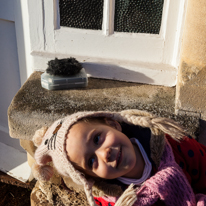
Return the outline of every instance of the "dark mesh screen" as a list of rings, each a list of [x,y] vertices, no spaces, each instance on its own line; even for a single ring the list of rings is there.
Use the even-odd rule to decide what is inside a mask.
[[[164,0],[116,0],[115,7],[115,17],[114,30],[118,32],[125,32],[144,33],[159,34],[161,23],[163,6]]]
[[[77,28],[89,29],[96,30],[101,30],[102,28],[103,8],[103,0],[59,0],[60,16],[60,25],[63,26]]]

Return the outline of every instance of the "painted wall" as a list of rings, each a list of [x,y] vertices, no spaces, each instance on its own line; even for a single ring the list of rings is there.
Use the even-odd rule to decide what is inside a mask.
[[[28,8],[27,1],[23,0],[0,0],[0,64],[0,96],[1,94],[0,103],[0,143],[2,143],[13,147],[21,151],[25,151],[20,147],[18,140],[10,138],[9,133],[8,125],[7,110],[13,98],[21,86],[26,80],[32,72],[30,65],[30,47],[28,15]]]
[[[8,120],[7,115],[7,111],[8,107],[10,104],[12,99],[20,87],[20,82],[19,67],[17,49],[16,35],[15,30],[15,26],[14,22],[4,20],[0,19],[0,55],[0,111],[0,142],[4,142],[2,143],[12,146],[21,150],[21,148],[19,145],[19,141],[14,139],[9,138]]]

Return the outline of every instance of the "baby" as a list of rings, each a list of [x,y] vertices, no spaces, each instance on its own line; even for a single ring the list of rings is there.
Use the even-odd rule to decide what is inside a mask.
[[[33,173],[36,178],[41,181],[49,180],[53,174],[53,168],[46,164],[51,161],[58,172],[65,177],[69,177],[76,183],[84,186],[85,192],[90,205],[176,205],[206,205],[206,166],[202,164],[206,157],[206,147],[185,136],[183,129],[176,123],[171,120],[163,118],[155,117],[146,112],[135,110],[127,110],[120,112],[80,112],[69,116],[57,121],[47,130],[44,128],[37,131],[33,139],[34,142],[38,147],[35,153],[36,164],[33,167]]]

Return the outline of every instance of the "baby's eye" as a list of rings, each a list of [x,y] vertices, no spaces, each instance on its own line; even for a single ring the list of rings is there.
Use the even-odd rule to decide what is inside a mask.
[[[88,162],[89,168],[91,168],[92,170],[95,159],[95,157],[91,157],[93,158],[90,158]]]
[[[95,135],[93,140],[96,145],[98,145],[100,138],[101,137],[100,134],[96,134],[98,135]]]

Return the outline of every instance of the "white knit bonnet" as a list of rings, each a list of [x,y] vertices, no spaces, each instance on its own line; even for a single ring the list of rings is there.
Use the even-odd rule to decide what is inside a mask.
[[[95,181],[87,180],[82,172],[76,170],[69,160],[67,155],[66,148],[66,141],[68,132],[72,125],[83,118],[88,117],[105,117],[120,122],[124,122],[130,124],[138,125],[142,127],[147,127],[151,129],[152,135],[160,135],[166,133],[175,138],[176,139],[181,139],[184,134],[184,132],[180,126],[172,120],[164,118],[156,117],[147,112],[143,111],[135,110],[125,110],[121,112],[107,112],[103,111],[97,112],[79,112],[68,116],[62,119],[56,121],[47,129],[43,128],[36,131],[33,139],[34,143],[37,147],[34,158],[35,158],[36,162],[33,166],[32,169],[35,178],[41,181],[48,181],[52,177],[53,173],[53,168],[47,164],[51,160],[58,173],[66,177],[70,177],[74,182],[80,185],[83,185],[89,204],[92,206],[96,205],[92,195],[92,186]],[[124,199],[125,201],[126,199],[127,205],[132,205],[136,200],[136,196],[134,191],[131,185],[122,195],[119,199],[115,205],[125,205]]]

